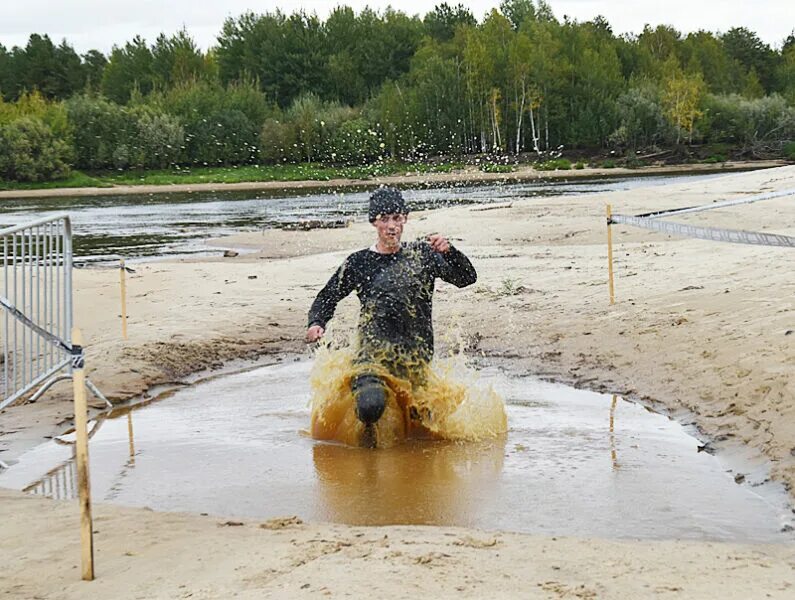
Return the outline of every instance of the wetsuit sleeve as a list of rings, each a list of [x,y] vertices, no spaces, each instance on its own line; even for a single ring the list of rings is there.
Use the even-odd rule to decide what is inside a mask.
[[[308,326],[319,325],[324,328],[333,315],[338,303],[355,289],[355,273],[351,266],[351,257],[349,257],[337,270],[317,296],[310,309],[308,317]]]
[[[433,252],[436,265],[436,276],[449,283],[461,288],[475,283],[477,279],[477,274],[469,259],[461,252],[451,245],[449,251],[444,254]]]

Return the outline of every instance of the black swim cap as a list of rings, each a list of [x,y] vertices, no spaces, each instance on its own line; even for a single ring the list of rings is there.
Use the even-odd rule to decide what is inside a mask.
[[[402,193],[398,189],[389,187],[380,187],[370,195],[368,215],[370,223],[375,222],[379,215],[398,214],[406,215],[408,212]]]

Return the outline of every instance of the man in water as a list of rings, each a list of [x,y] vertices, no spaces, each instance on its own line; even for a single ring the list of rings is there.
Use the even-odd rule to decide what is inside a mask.
[[[384,413],[387,396],[383,380],[375,372],[368,372],[366,365],[377,365],[396,376],[410,379],[414,383],[421,381],[424,368],[433,356],[432,301],[435,279],[439,278],[460,288],[476,282],[477,275],[470,261],[441,234],[429,235],[426,240],[405,243],[400,240],[409,213],[400,190],[392,188],[379,188],[370,196],[368,216],[377,233],[376,243],[347,257],[315,299],[309,312],[306,339],[309,343],[317,341],[324,335],[327,322],[331,319],[339,302],[355,290],[361,303],[358,331],[359,345],[355,361],[363,371],[352,380],[356,417],[366,425],[361,445],[375,446],[375,424]]]

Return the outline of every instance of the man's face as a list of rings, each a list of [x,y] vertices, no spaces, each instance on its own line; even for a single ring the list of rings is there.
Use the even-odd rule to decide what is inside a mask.
[[[377,231],[378,240],[384,248],[394,248],[399,246],[404,226],[407,219],[407,215],[399,214],[388,214],[386,215],[379,215],[373,223]]]

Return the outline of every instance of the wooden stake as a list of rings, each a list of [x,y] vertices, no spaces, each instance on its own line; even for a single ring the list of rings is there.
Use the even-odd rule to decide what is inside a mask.
[[[612,234],[610,221],[612,216],[612,209],[610,204],[606,204],[607,222],[607,233],[608,255],[609,290],[610,301],[610,305],[615,304],[614,285],[613,262],[612,239]]]
[[[122,329],[122,333],[123,339],[127,340],[127,320],[126,297],[126,274],[125,261],[122,257],[120,260],[120,275],[121,297],[121,307]]]
[[[84,367],[82,361],[73,367],[74,414],[75,418],[76,444],[75,448],[78,480],[79,501],[81,517],[82,579],[88,581],[94,580],[93,547],[93,525],[91,507],[89,468],[87,422],[88,418]],[[82,347],[83,343],[81,331],[77,328],[72,329],[72,345]]]

